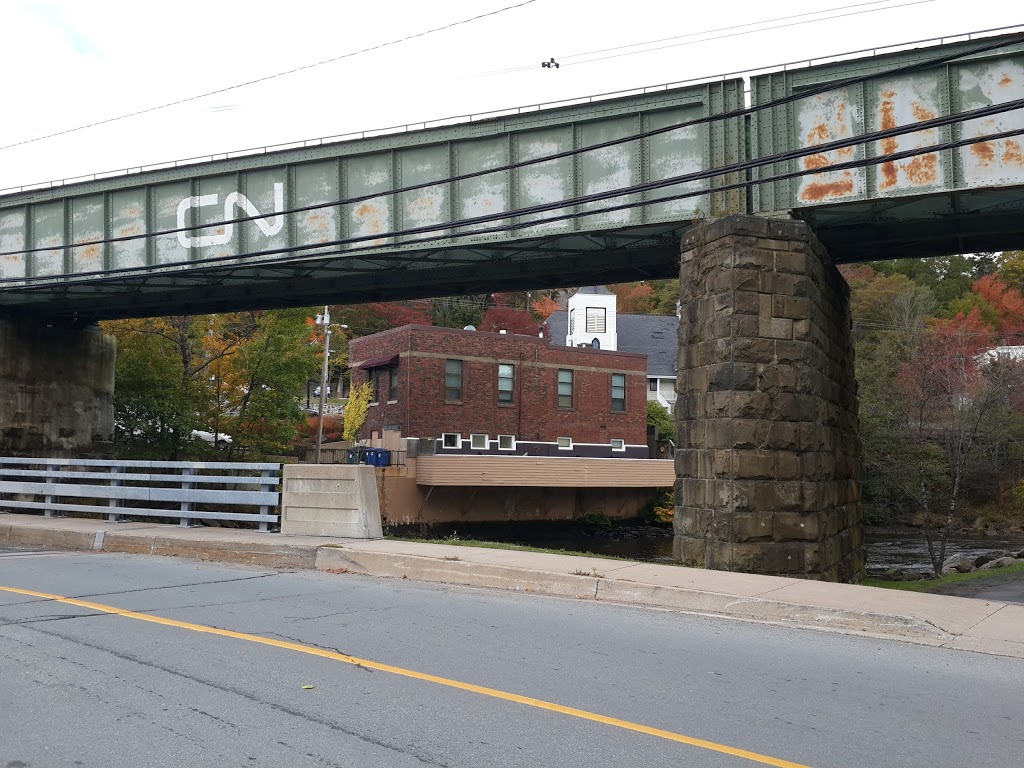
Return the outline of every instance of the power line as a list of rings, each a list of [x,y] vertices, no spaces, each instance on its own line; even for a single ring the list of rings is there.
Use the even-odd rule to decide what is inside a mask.
[[[983,142],[999,140],[1024,134],[1024,127],[991,134],[967,138],[916,148],[878,157],[865,158],[813,169],[803,169],[754,180],[747,180],[723,185],[712,190],[702,189],[654,199],[631,202],[525,222],[519,222],[460,233],[461,238],[533,227],[542,224],[624,210],[705,195],[711,191],[722,192],[806,176],[870,166]],[[382,261],[417,260],[417,255],[391,254],[365,254],[379,247],[375,245],[338,249],[339,246],[408,233],[433,232],[458,226],[460,222],[450,222],[445,226],[431,225],[414,229],[362,237],[342,239],[314,245],[289,246],[256,253],[225,256],[179,263],[189,267],[189,276],[196,277],[201,273],[216,271],[222,263],[250,256],[280,255],[276,258],[264,258],[245,266],[269,267],[319,261],[336,256]],[[93,273],[81,273],[71,276],[77,279],[94,273],[103,276],[89,281],[94,284],[116,281],[117,274],[147,272],[155,275],[166,273],[152,268],[124,268]],[[54,276],[25,278],[5,278],[0,283],[22,283],[12,289],[22,292],[36,290],[27,284],[53,282]],[[783,157],[796,154],[791,152],[738,165],[752,168],[771,164]],[[517,210],[463,221],[467,223],[510,218],[522,212]],[[418,244],[451,238],[446,234],[436,234],[403,243]],[[621,197],[630,192],[619,189],[587,198]],[[886,134],[890,131],[881,131],[858,139],[854,142],[877,140],[876,134]],[[546,207],[555,209],[568,207],[569,201],[559,201]],[[1024,99],[1009,103],[1011,109],[1024,108]],[[717,169],[702,174],[719,175],[733,171]],[[295,256],[295,252],[318,249],[318,253]],[[813,148],[819,151],[837,142]],[[68,276],[61,276],[61,283],[66,284]],[[911,132],[922,130],[916,123]],[[323,248],[336,248],[330,252]]]
[[[0,151],[26,145],[104,125],[177,106],[253,85],[265,82],[388,47],[470,23],[536,2],[536,0],[524,0],[519,3],[413,34],[344,54],[287,70],[207,92],[79,126],[1,146]]]
[[[759,25],[811,16],[819,16],[824,13],[892,2],[892,0],[872,0],[872,2],[864,2],[827,9],[701,31],[683,35],[557,57],[559,62],[569,66],[640,54],[677,47],[689,46],[711,41],[775,30],[853,16],[934,2],[936,0],[915,0],[897,5],[892,5],[830,16],[763,27],[736,32],[731,31]],[[629,51],[572,62],[567,60],[669,41],[695,37],[716,32],[731,32],[726,34],[633,51]],[[480,73],[475,76],[485,76],[533,70],[537,65],[525,65]]]
[[[754,106],[741,108],[644,131],[590,145],[468,173],[354,197],[282,210],[275,215],[287,215],[357,203],[484,176],[569,157],[682,129],[745,116],[805,99],[815,95],[877,79],[907,74],[1024,41],[1024,33],[990,42],[965,51],[951,52],[916,63],[893,68],[869,75],[860,75],[829,82]],[[201,225],[161,230],[154,232],[93,240],[57,246],[43,246],[13,251],[0,252],[0,256],[16,255],[129,241],[163,236],[202,229],[250,222],[265,216],[257,215],[210,222]],[[871,135],[883,138],[921,130],[934,121],[927,121]],[[959,122],[975,112],[964,112],[933,119],[940,122],[955,117],[954,122]],[[658,182],[662,187],[698,178],[677,177]],[[846,144],[836,144],[834,148],[864,143],[870,139],[859,137],[845,140]],[[531,211],[531,209],[520,209],[493,215],[498,219]],[[378,239],[404,234],[406,230],[369,236],[363,239]],[[807,149],[809,155],[827,151],[831,145],[819,145]],[[458,226],[460,222],[448,222],[428,226],[428,230]],[[576,203],[584,198],[564,200],[550,206],[556,208]],[[991,105],[997,112],[1010,111],[1002,105]],[[708,178],[717,174],[710,170],[701,172]],[[315,248],[325,244],[312,244],[304,247]],[[194,264],[203,260],[175,263]],[[237,258],[257,254],[251,253],[232,257]],[[262,251],[263,255],[277,251]],[[784,152],[775,157],[786,157]]]
[[[893,128],[881,130],[741,162],[644,183],[507,211],[373,234],[226,256],[169,263],[161,266],[195,266],[257,256],[284,254],[448,230],[542,213],[714,178],[897,136],[940,127],[1024,108],[1024,98]],[[651,200],[516,223],[503,227],[457,233],[453,237],[468,237],[481,234],[527,228],[568,218],[575,218],[707,194],[744,186],[894,161],[978,142],[1009,137],[1023,133],[1024,129],[1009,131],[869,158],[789,173],[712,189],[705,188],[674,197],[661,197]],[[93,273],[75,273],[75,277],[93,274],[111,274],[137,271],[142,268],[124,268],[117,270],[99,270]],[[28,252],[45,251],[88,245],[82,244],[33,248]],[[0,283],[28,280],[49,280],[54,276],[40,276],[29,278],[5,278]],[[270,264],[273,260],[261,259],[260,264]],[[92,244],[123,239],[118,238],[105,241],[91,241]],[[163,233],[131,237],[153,237]],[[316,258],[321,254],[310,254],[307,258]],[[444,240],[453,235],[439,235]]]

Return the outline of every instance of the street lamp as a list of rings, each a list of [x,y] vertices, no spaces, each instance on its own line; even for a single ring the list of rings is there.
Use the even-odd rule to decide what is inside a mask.
[[[324,351],[319,394],[318,415],[318,421],[314,459],[314,463],[321,464],[321,458],[323,435],[323,426],[325,399],[327,395],[331,332],[331,326],[329,308],[325,305],[322,314],[316,315],[316,325],[324,327]],[[347,325],[341,324],[339,328],[348,329]]]

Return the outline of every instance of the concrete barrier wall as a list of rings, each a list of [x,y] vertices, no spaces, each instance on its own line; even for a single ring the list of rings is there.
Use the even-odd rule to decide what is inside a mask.
[[[362,465],[285,465],[283,473],[281,504],[281,532],[285,535],[304,535],[367,539],[382,538],[383,534],[375,471],[373,467]]]
[[[116,341],[96,328],[69,328],[35,323],[0,320],[0,453],[10,456],[65,458],[107,458],[112,454],[114,421],[113,402]]]

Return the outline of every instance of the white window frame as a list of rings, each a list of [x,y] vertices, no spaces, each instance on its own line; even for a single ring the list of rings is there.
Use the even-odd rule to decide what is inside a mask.
[[[489,446],[489,434],[473,433],[470,436],[470,450],[487,450]],[[483,445],[478,445],[478,438],[482,438]]]
[[[461,433],[442,433],[442,449],[457,449],[461,448]],[[449,438],[454,438],[455,445],[449,445]]]
[[[585,314],[585,332],[588,334],[602,334],[607,332],[607,307],[586,307]]]
[[[572,450],[573,446],[573,441],[571,437],[559,437],[556,439],[556,443],[559,450]]]
[[[611,450],[615,452],[623,452],[626,450],[625,441],[622,439],[611,439]]]
[[[498,440],[498,451],[511,451],[516,449],[516,439],[515,435],[502,435],[500,434],[497,436]],[[503,441],[511,443],[503,446]]]

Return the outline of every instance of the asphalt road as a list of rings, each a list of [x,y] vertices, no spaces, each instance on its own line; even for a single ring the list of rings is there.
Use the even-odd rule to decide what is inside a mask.
[[[138,556],[7,551],[0,551],[0,768],[83,766],[290,766],[389,766],[725,767],[762,765],[864,768],[1019,765],[1024,749],[1024,661],[998,657],[645,609],[338,574],[270,571]],[[77,597],[77,605],[46,596]]]

